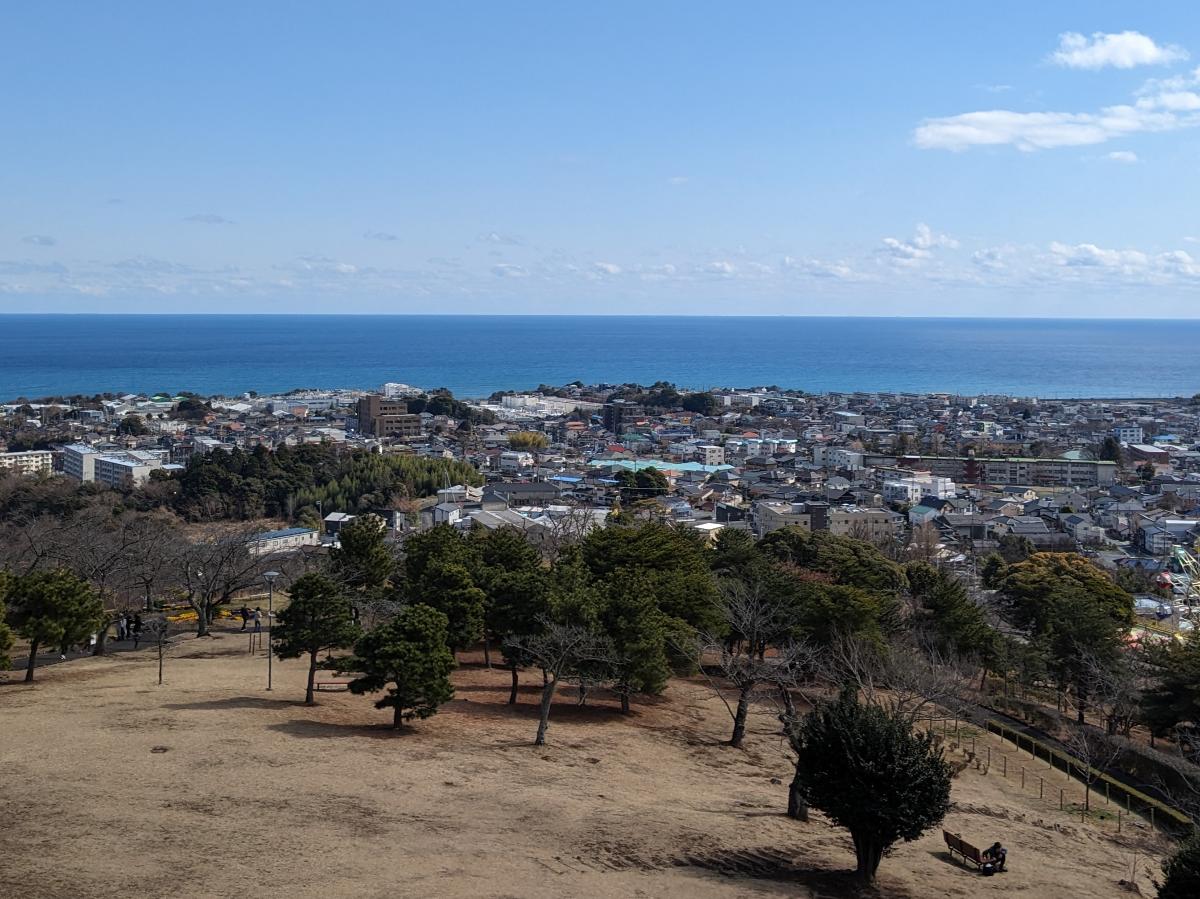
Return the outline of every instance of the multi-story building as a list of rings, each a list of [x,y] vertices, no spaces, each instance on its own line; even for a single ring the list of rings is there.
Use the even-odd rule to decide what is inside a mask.
[[[50,451],[35,450],[15,452],[0,453],[0,471],[6,471],[24,475],[31,475],[50,474],[53,470],[53,455]]]
[[[1054,458],[1048,459],[1015,457],[989,458],[970,456],[905,456],[904,461],[906,467],[918,467],[928,470],[932,476],[949,478],[958,483],[980,483],[1015,486],[1087,487],[1112,485],[1116,479],[1116,462]],[[893,467],[898,463],[895,456],[867,454],[864,459],[865,464],[872,467]]]
[[[73,444],[62,448],[63,470],[66,475],[82,482],[90,482],[95,480],[95,460],[100,454],[98,450],[84,444]]]
[[[116,488],[130,488],[138,486],[148,481],[153,470],[162,468],[163,462],[160,455],[136,451],[129,451],[120,453],[106,454],[98,454],[93,461],[94,481]]]
[[[626,425],[638,419],[645,417],[646,411],[642,405],[621,400],[615,400],[605,404],[603,408],[603,417],[604,427],[619,437]]]
[[[1114,427],[1112,431],[1113,437],[1119,442],[1125,444],[1140,444],[1144,439],[1144,432],[1141,426],[1125,424]]]
[[[404,400],[391,399],[377,394],[364,396],[359,399],[357,405],[358,429],[361,434],[378,437],[414,437],[421,435],[421,420],[420,415],[409,413],[407,404]]]
[[[932,496],[938,499],[950,499],[956,495],[957,487],[953,479],[923,474],[915,474],[912,476],[885,480],[882,489],[882,496],[885,501],[911,504],[919,502],[924,496]]]
[[[899,514],[887,509],[871,509],[854,506],[833,506],[820,502],[793,503],[770,501],[760,501],[753,504],[751,511],[751,523],[754,531],[759,537],[784,527],[795,526],[814,531],[827,531],[837,536],[847,536],[874,541],[895,538],[905,518]]]
[[[695,453],[698,461],[705,466],[716,466],[723,465],[725,461],[724,448],[717,445],[700,445],[695,448]]]

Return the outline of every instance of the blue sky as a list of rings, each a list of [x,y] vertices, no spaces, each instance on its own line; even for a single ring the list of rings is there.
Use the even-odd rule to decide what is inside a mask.
[[[170,2],[105,4],[43,0],[0,9],[0,309],[7,311],[485,312],[1145,316],[1200,316],[1200,20],[1192,3],[1015,2],[1006,4],[612,3]]]

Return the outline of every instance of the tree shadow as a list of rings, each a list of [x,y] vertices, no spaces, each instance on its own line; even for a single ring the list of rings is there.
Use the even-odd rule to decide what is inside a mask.
[[[185,703],[166,703],[163,708],[174,710],[220,710],[244,708],[269,709],[276,709],[290,707],[302,707],[306,704],[301,700],[291,699],[279,699],[263,697],[246,697],[242,696],[221,699],[203,700]]]
[[[948,850],[930,850],[929,854],[944,864],[967,873],[979,873],[974,869],[970,867],[965,863],[958,861]]]
[[[572,702],[557,700],[551,706],[550,723],[606,724],[616,721],[629,721],[636,717],[636,713],[623,714],[617,706],[593,704],[589,698],[589,704],[582,706]],[[485,717],[498,719],[538,721],[540,715],[540,706],[537,702],[500,703],[476,702],[466,699],[456,699],[447,704],[446,708],[454,708],[473,717]]]
[[[678,859],[678,864],[696,867],[725,876],[773,882],[786,887],[786,895],[794,895],[794,884],[802,884],[821,897],[873,897],[877,896],[908,897],[911,893],[891,885],[887,887],[864,885],[854,871],[813,867],[810,859],[795,857],[792,852],[771,847],[701,850],[686,853]]]
[[[393,739],[419,735],[419,731],[409,723],[399,730],[383,724],[370,725],[327,722],[308,719],[293,719],[289,721],[270,724],[267,729],[291,736],[312,739],[362,738],[377,739]]]

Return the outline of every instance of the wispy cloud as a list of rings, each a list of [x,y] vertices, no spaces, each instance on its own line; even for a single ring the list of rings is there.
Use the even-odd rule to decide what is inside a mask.
[[[1114,151],[1107,154],[1106,158],[1112,161],[1127,164],[1133,164],[1139,161],[1137,154],[1131,151]]]
[[[185,221],[191,223],[214,225],[234,224],[232,220],[220,215],[209,213],[199,213],[186,217]]]
[[[482,242],[510,246],[522,246],[522,241],[514,236],[494,231],[483,234],[478,238]]]
[[[594,262],[591,268],[592,272],[599,275],[608,276],[615,276],[622,273],[622,269],[619,265],[609,262]]]
[[[388,242],[398,240],[398,236],[391,233],[380,231],[368,231],[363,234],[365,239],[375,240]]]
[[[31,245],[43,247],[52,247],[56,245],[57,241],[53,236],[45,235],[28,235],[22,238],[23,242]]]
[[[505,263],[500,263],[492,266],[490,270],[493,275],[504,278],[522,278],[527,277],[529,273],[527,269],[520,265]]]
[[[1182,48],[1172,45],[1159,45],[1151,38],[1139,32],[1127,30],[1119,33],[1095,32],[1089,37],[1077,32],[1068,32],[1061,34],[1058,48],[1049,56],[1049,61],[1057,65],[1069,68],[1093,70],[1109,67],[1128,69],[1144,65],[1164,65],[1185,59],[1189,56]]]
[[[1200,126],[1200,67],[1191,72],[1165,79],[1149,79],[1136,92],[1133,102],[1106,106],[1094,112],[1038,111],[1034,112],[994,109],[926,119],[913,131],[913,142],[920,148],[962,151],[972,147],[1010,145],[1027,152],[1061,147],[1095,145],[1117,138],[1139,133],[1164,132]]]
[[[935,233],[926,223],[919,223],[916,227],[914,236],[906,240],[892,237],[884,237],[882,243],[882,250],[886,258],[896,265],[907,267],[916,267],[932,257],[934,249],[941,248],[955,249],[959,246],[958,240],[948,235]]]
[[[689,180],[687,176],[673,176],[668,179],[668,184],[675,186],[679,186],[688,183]]]

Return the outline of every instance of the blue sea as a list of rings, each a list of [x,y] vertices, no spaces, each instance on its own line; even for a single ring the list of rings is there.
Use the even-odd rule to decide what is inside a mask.
[[[775,385],[815,392],[841,390],[988,393],[1049,397],[1189,396],[1200,391],[1200,321],[789,317],[540,316],[58,315],[0,315],[0,399],[81,393],[191,391],[207,394],[267,393],[305,387],[373,388],[389,380],[450,389],[458,396],[479,397],[500,389],[528,389],[544,384],[670,380],[683,387]]]

